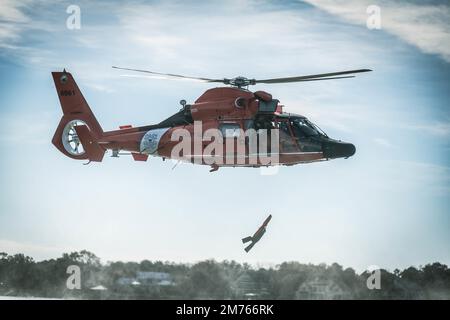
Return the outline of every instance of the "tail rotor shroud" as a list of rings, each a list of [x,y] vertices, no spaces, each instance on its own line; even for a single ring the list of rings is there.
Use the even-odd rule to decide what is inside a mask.
[[[69,121],[65,126],[61,137],[64,148],[69,154],[76,156],[80,156],[85,154],[86,152],[84,148],[76,131],[77,126],[88,125],[84,121],[75,119],[76,120]]]

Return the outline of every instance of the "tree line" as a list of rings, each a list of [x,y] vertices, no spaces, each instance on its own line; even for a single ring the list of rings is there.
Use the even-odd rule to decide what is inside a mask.
[[[321,264],[317,265],[294,262],[285,262],[271,268],[257,268],[245,263],[241,264],[234,261],[221,261],[207,260],[191,264],[144,260],[140,262],[110,262],[102,264],[99,258],[93,253],[84,250],[79,252],[65,253],[59,258],[36,262],[33,258],[22,254],[14,254],[0,253],[0,296],[28,296],[73,299],[438,299],[450,299],[450,270],[446,265],[437,262],[418,267],[410,267],[403,270],[379,270],[379,288],[369,288],[368,283],[374,276],[373,272],[366,271],[359,274],[351,268],[344,268],[336,263],[329,265]],[[120,281],[120,279],[137,279],[137,275],[142,272],[161,273],[170,276],[170,282],[163,284],[156,282],[145,283]],[[71,275],[67,273],[68,266],[79,266],[80,274],[80,289],[70,289],[66,283]]]

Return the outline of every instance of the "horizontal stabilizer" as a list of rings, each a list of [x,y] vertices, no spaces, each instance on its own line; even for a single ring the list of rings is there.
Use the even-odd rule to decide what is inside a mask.
[[[131,154],[134,160],[137,161],[147,161],[148,157],[148,155],[139,153],[134,153],[132,152]]]
[[[89,160],[96,162],[101,162],[105,153],[105,149],[100,146],[94,138],[93,138],[89,129],[86,125],[81,125],[75,127],[76,132],[81,143],[86,153]]]

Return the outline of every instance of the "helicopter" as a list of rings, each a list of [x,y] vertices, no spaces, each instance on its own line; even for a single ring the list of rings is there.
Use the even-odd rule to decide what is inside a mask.
[[[52,140],[55,147],[69,158],[91,162],[102,162],[106,151],[111,151],[113,158],[126,154],[132,156],[135,161],[147,161],[148,157],[152,156],[210,166],[212,171],[216,171],[221,167],[253,167],[287,165],[285,166],[354,156],[356,149],[353,144],[330,138],[327,134],[305,116],[285,112],[282,104],[269,93],[261,90],[253,92],[248,89],[249,86],[259,84],[271,84],[353,78],[354,74],[373,71],[369,69],[361,69],[292,77],[265,79],[252,79],[241,77],[217,79],[196,77],[112,66],[112,68],[148,74],[153,76],[200,81],[227,85],[206,90],[195,102],[189,104],[184,100],[180,101],[181,109],[170,117],[156,124],[138,127],[127,125],[119,126],[118,130],[104,131],[99,123],[81,92],[71,73],[65,71],[52,73],[63,114]]]

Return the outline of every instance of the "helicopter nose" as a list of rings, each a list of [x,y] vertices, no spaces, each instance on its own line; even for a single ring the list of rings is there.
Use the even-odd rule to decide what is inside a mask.
[[[334,141],[328,141],[322,143],[323,154],[325,158],[346,158],[350,157],[354,155],[356,150],[355,146],[353,144],[349,143]]]

